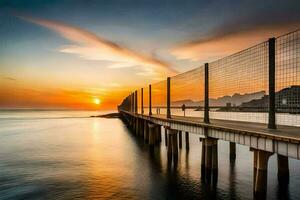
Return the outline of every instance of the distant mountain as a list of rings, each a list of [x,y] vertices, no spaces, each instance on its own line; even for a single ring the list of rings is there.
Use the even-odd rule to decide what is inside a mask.
[[[170,104],[173,106],[182,106],[184,104],[187,106],[200,106],[199,102],[194,101],[189,99],[185,99],[183,100],[174,101]]]
[[[242,103],[251,101],[252,100],[257,99],[261,99],[264,95],[265,97],[265,91],[261,91],[259,92],[242,94],[235,93],[234,95],[230,96],[226,96],[220,97],[216,99],[210,99],[209,102],[210,106],[227,106],[225,105],[229,103],[233,106],[240,106]]]
[[[248,102],[254,99],[261,99],[264,95],[265,97],[265,91],[262,91],[253,93],[246,94],[239,94],[237,93],[231,96],[226,96],[220,97],[216,99],[211,98],[209,101],[210,106],[226,106],[229,102],[231,105],[240,106],[242,103],[247,102]],[[173,106],[181,106],[184,104],[187,106],[202,106],[204,105],[204,101],[194,101],[190,99],[184,99],[182,100],[174,101],[170,104]]]

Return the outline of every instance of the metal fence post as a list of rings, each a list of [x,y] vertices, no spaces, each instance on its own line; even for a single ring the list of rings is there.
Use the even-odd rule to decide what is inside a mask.
[[[167,118],[171,118],[171,113],[170,106],[171,102],[170,95],[170,79],[172,78],[168,77],[167,80]]]
[[[209,123],[209,71],[208,67],[209,69],[209,64],[207,63],[205,63],[205,88],[204,97],[205,95],[204,104],[204,121],[205,123]]]
[[[134,91],[132,94],[132,113],[136,112],[134,111],[135,105],[135,104]]]
[[[151,98],[152,100],[151,93],[151,83],[149,86],[149,115],[152,115],[152,103]]]
[[[143,88],[141,88],[141,114],[144,114],[144,110],[143,99]]]
[[[138,99],[137,92],[136,90],[134,94],[135,98],[135,102],[134,113],[137,114],[138,112]]]
[[[133,103],[134,105],[133,93],[131,93],[130,98],[130,112],[133,112],[133,107],[134,109]]]
[[[275,38],[270,38],[268,42],[269,50],[269,113],[268,128],[271,129],[276,129],[276,116],[275,111],[276,113],[275,102]]]

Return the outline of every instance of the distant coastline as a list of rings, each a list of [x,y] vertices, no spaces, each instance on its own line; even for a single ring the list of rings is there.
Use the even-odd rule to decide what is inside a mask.
[[[94,116],[90,116],[90,117],[99,118],[119,118],[120,117],[119,113],[108,113],[110,114],[106,114]]]

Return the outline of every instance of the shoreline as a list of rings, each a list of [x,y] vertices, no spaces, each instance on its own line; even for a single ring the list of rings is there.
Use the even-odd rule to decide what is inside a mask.
[[[95,115],[91,116],[89,117],[96,118],[119,118],[120,117],[119,113],[109,113],[107,114],[99,115],[93,116]]]

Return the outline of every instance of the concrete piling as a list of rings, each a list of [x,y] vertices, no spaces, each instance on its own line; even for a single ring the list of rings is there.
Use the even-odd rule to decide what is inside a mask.
[[[234,142],[230,142],[230,159],[231,163],[233,161],[235,161],[236,157],[236,144]]]
[[[146,120],[141,119],[140,124],[140,135],[143,139],[144,137],[144,126],[145,122],[144,121]]]
[[[178,133],[179,145],[179,149],[183,148],[182,147],[182,131],[179,131]]]
[[[256,178],[257,168],[257,163],[258,151],[256,149],[254,149],[250,151],[253,151],[253,160],[254,158],[253,163],[253,191],[255,191]]]
[[[189,150],[189,132],[185,132],[185,138],[186,146],[186,150]]]
[[[167,131],[168,143],[167,147],[168,151],[168,157],[173,157],[174,161],[174,163],[176,163],[178,159],[178,142],[177,137],[178,139],[177,132],[179,131],[168,128]]]
[[[277,155],[278,170],[277,175],[278,180],[279,184],[285,186],[283,185],[288,185],[289,183],[289,166],[288,157],[280,155]]]
[[[206,142],[205,140],[207,139],[202,139],[200,140],[202,144],[202,146],[201,165],[201,179],[204,180],[205,180],[205,164],[206,148]]]
[[[254,191],[254,198],[257,199],[266,199],[267,190],[267,186],[268,162],[269,158],[272,154],[272,153],[260,150],[257,150],[257,168],[255,184]]]
[[[173,131],[175,132],[172,134],[172,151],[174,160],[176,160],[178,157],[178,143],[177,136],[178,138],[177,133],[177,131]]]
[[[162,141],[161,136],[161,127],[159,124],[157,127],[157,143],[160,143]]]
[[[168,159],[171,159],[172,157],[172,137],[171,130],[170,129],[166,129],[167,134],[167,138],[168,142],[166,143],[168,143],[167,150]]]
[[[153,124],[148,123],[150,124],[148,124],[149,130],[149,146],[150,150],[153,149],[154,149],[155,137],[155,131],[156,133],[155,129],[155,125]]]
[[[212,140],[210,138],[206,138],[205,142],[206,146],[205,153],[205,179],[207,183],[210,183],[211,181],[212,162]]]
[[[217,183],[218,177],[218,140],[216,139],[212,139],[212,177],[214,185]]]
[[[166,127],[164,128],[165,132],[165,146],[168,146],[168,139],[167,132],[167,128]]]
[[[145,144],[148,144],[149,142],[149,128],[148,123],[145,119],[144,124],[144,140]]]

